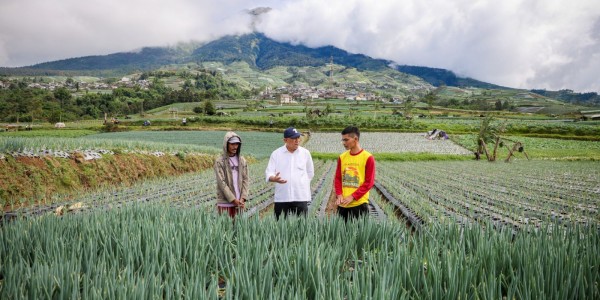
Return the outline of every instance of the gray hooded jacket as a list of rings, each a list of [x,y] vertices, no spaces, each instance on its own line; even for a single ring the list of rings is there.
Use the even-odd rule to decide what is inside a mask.
[[[233,137],[238,137],[240,140],[240,144],[237,151],[238,161],[239,159],[238,174],[238,184],[240,191],[241,199],[247,199],[248,195],[248,184],[249,180],[248,175],[248,169],[246,160],[240,155],[242,144],[241,138],[235,132],[227,132],[224,138],[223,145],[223,154],[216,159],[214,163],[214,170],[216,175],[217,191],[217,203],[229,203],[235,200],[236,198],[233,182],[233,177],[229,161],[229,156],[227,146],[227,141]]]

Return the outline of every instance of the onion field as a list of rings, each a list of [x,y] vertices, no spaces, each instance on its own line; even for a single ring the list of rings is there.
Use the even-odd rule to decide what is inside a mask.
[[[50,204],[25,207],[3,213],[0,231],[0,299],[74,298],[255,299],[598,299],[600,275],[600,161],[517,160],[511,163],[479,161],[376,162],[376,184],[371,193],[369,218],[346,223],[335,215],[333,182],[336,160],[315,160],[315,175],[311,184],[312,199],[307,218],[291,217],[276,221],[271,210],[274,184],[265,181],[266,160],[262,159],[250,165],[250,193],[246,209],[234,220],[215,213],[215,175],[212,169],[179,177],[146,181],[132,186],[112,187],[71,198],[55,198]],[[374,138],[367,147],[369,133],[365,133],[365,148],[373,152],[402,152],[411,137],[402,138],[371,134]],[[312,151],[342,152],[339,134],[313,134],[305,146]],[[415,145],[409,152],[458,153],[465,150],[449,141],[428,141],[419,134],[418,139],[424,146]]]
[[[472,155],[472,152],[456,144],[450,140],[428,140],[423,134],[417,133],[399,133],[377,132],[363,132],[360,137],[361,146],[372,153],[404,153],[408,152],[419,153],[425,152],[439,154],[449,154]],[[310,151],[326,153],[341,153],[345,150],[341,142],[341,137],[340,133],[312,133],[306,146]]]

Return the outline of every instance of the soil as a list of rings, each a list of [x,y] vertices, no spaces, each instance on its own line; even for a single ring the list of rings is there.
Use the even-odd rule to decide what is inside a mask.
[[[139,154],[117,154],[113,155],[107,155],[100,159],[87,161],[76,158],[71,159],[48,157],[37,158],[21,157],[15,158],[8,156],[0,162],[0,203],[5,211],[10,211],[18,207],[33,205],[40,203],[50,204],[53,195],[60,194],[67,197],[75,195],[85,191],[90,191],[110,185],[122,184],[129,185],[138,181],[157,177],[172,176],[203,170],[211,167],[215,158],[211,155],[187,155],[184,160],[179,157],[166,155],[161,157]]]

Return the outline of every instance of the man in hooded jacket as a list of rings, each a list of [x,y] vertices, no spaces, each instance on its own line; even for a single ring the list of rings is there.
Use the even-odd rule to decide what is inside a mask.
[[[235,132],[227,132],[224,138],[223,147],[223,155],[218,157],[215,161],[214,166],[214,170],[216,175],[217,189],[217,209],[219,213],[226,213],[233,218],[244,208],[248,193],[248,167],[245,158],[240,155],[242,142],[240,137]]]

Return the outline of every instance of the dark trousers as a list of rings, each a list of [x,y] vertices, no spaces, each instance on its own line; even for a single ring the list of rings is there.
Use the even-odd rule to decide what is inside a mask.
[[[344,221],[347,222],[350,218],[354,219],[358,219],[359,217],[363,217],[368,216],[369,212],[369,210],[368,203],[364,203],[362,204],[354,207],[346,208],[338,206],[337,210],[338,214],[339,215],[344,218]]]
[[[289,214],[293,214],[299,216],[306,216],[308,211],[308,202],[304,201],[299,201],[297,202],[275,202],[274,210],[276,219],[279,220],[280,215],[283,213],[285,218]]]
[[[228,214],[231,218],[235,218],[235,217],[239,212],[239,211],[238,207],[221,207],[217,206],[217,210],[219,214]]]

